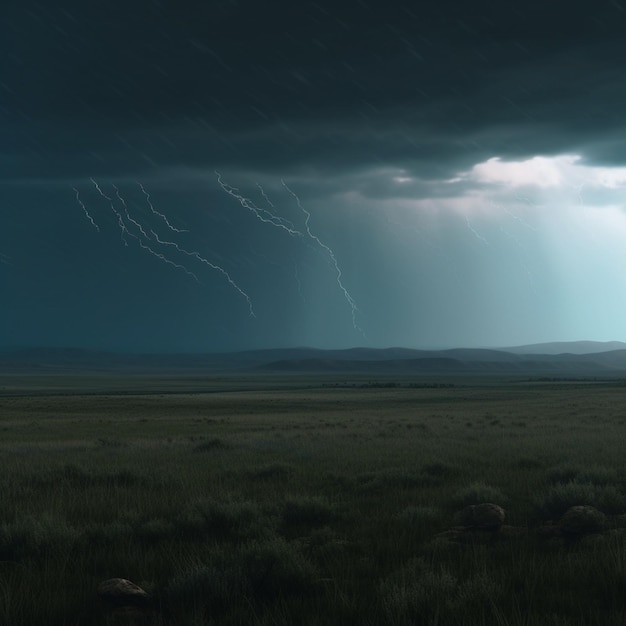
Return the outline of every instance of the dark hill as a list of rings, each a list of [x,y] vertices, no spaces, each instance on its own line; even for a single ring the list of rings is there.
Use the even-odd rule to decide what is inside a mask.
[[[480,349],[415,350],[403,348],[374,349],[358,348],[343,350],[323,350],[304,347],[300,348],[261,350],[227,353],[189,354],[131,354],[75,349],[39,348],[0,350],[0,372],[37,373],[94,372],[139,373],[160,373],[263,372],[326,372],[399,373],[441,374],[446,373],[492,375],[570,376],[626,377],[626,348],[601,352],[577,353],[515,353],[502,350]]]

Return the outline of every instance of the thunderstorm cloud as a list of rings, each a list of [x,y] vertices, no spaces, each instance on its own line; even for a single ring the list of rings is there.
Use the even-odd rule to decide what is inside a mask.
[[[182,0],[93,3],[66,0],[50,4],[28,0],[3,6],[0,83],[0,345],[66,345],[122,350],[225,350],[272,346],[497,346],[570,339],[624,340],[626,238],[625,186],[626,13],[618,2],[456,2],[420,3],[372,0],[280,2]]]

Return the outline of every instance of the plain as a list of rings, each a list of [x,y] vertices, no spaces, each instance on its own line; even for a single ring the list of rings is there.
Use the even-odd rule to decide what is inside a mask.
[[[121,624],[396,625],[623,625],[626,602],[626,536],[622,530],[626,508],[626,388],[623,381],[371,378],[343,376],[238,377],[2,377],[0,388],[0,623],[16,626]],[[457,510],[481,502],[493,502],[505,508],[511,533],[460,541],[450,530]],[[547,539],[540,531],[574,505],[592,505],[609,516],[606,531],[574,541]],[[153,597],[149,605],[131,613],[109,610],[95,594],[99,582],[112,577],[125,577],[144,587]]]

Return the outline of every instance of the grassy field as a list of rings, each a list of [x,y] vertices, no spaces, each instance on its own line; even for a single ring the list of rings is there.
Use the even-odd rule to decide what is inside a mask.
[[[624,625],[626,604],[626,453],[626,387],[623,382],[455,381],[453,386],[432,385],[433,381],[290,378],[29,378],[0,378],[0,623],[14,626],[143,623],[175,625],[410,625]],[[468,504],[491,501],[506,508],[508,524],[519,528],[515,536],[460,541],[442,533],[454,525],[454,513]],[[569,542],[544,538],[534,529],[577,504],[591,504],[608,515],[609,529],[603,534]],[[106,609],[95,593],[100,581],[113,577],[127,577],[153,594],[155,610],[143,616],[120,616]]]

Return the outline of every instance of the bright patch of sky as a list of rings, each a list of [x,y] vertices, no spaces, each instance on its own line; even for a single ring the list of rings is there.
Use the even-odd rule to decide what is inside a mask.
[[[404,238],[407,251],[402,262],[417,274],[436,272],[438,289],[458,296],[440,296],[440,301],[459,307],[459,293],[474,294],[481,307],[467,306],[466,314],[450,320],[450,328],[459,327],[470,318],[478,344],[483,333],[485,343],[494,344],[499,331],[504,343],[518,331],[520,344],[532,336],[574,339],[591,335],[605,340],[625,336],[626,284],[626,217],[625,204],[626,168],[606,167],[586,162],[581,155],[569,154],[514,160],[491,157],[443,182],[422,180],[408,169],[370,171],[367,182],[357,183],[361,193],[344,194],[342,199],[385,215],[389,232],[394,232],[398,255]],[[429,286],[415,277],[416,308],[425,306]]]

